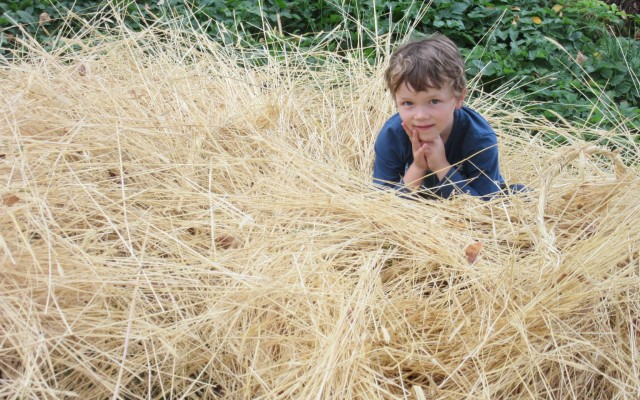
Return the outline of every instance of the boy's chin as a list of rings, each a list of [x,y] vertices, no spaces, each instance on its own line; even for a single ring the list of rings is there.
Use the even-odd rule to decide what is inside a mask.
[[[420,141],[423,142],[431,142],[435,140],[439,135],[439,133],[420,133],[419,131],[418,136]]]

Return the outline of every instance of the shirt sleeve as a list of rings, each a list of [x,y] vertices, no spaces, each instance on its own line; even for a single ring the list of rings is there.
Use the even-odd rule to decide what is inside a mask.
[[[460,164],[454,165],[444,178],[438,184],[438,188],[435,192],[440,196],[446,198],[456,194],[467,194],[473,196],[477,196],[487,199],[491,197],[490,195],[499,191],[502,180],[499,169],[499,162],[497,140],[495,137],[488,137],[480,141],[470,153]]]
[[[375,143],[374,147],[375,155],[373,171],[373,183],[379,187],[390,188],[402,191],[406,190],[403,180],[405,169],[406,159],[405,161],[402,152],[401,145],[395,141],[391,132],[388,128],[381,131]]]

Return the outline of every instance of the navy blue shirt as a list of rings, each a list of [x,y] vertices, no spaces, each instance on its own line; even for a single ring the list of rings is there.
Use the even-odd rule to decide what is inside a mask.
[[[445,144],[445,155],[452,168],[442,180],[438,180],[436,174],[428,170],[421,189],[428,189],[435,195],[446,198],[456,193],[464,193],[474,196],[487,196],[500,190],[504,180],[499,170],[497,139],[496,134],[485,119],[475,111],[467,107],[454,110],[454,120],[451,133]],[[395,114],[383,126],[375,142],[375,156],[373,178],[375,184],[406,191],[403,180],[405,172],[413,162],[413,156],[411,142],[407,134],[402,127],[399,114]]]

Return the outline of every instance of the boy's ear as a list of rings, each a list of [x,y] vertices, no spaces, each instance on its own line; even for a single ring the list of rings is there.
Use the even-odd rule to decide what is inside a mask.
[[[460,108],[464,105],[464,100],[466,96],[467,92],[467,90],[468,89],[464,88],[461,93],[457,100],[456,107],[457,108],[459,109]]]

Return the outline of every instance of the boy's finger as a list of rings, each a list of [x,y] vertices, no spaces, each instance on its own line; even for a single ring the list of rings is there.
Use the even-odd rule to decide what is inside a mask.
[[[403,129],[405,132],[409,137],[409,138],[413,140],[414,136],[418,133],[415,130],[411,131],[409,131],[405,123],[403,122],[401,122],[401,127],[402,125]]]
[[[418,136],[416,131],[414,131],[409,135],[413,150],[415,151],[420,145]]]

